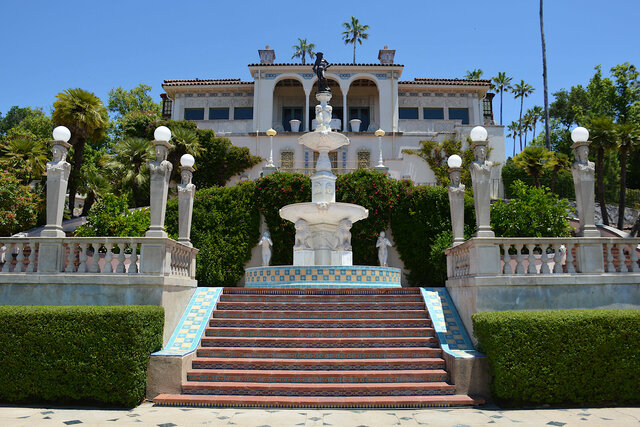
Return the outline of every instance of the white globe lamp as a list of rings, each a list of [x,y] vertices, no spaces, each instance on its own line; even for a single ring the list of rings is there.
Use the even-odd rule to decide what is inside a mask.
[[[182,167],[188,168],[192,168],[194,166],[195,162],[195,161],[194,157],[190,154],[184,154],[180,159],[180,163]]]
[[[154,139],[157,141],[168,142],[171,138],[171,133],[170,129],[165,126],[160,126],[154,130]]]
[[[571,136],[572,139],[574,143],[583,142],[587,142],[589,138],[589,132],[586,128],[582,127],[577,127],[572,131]]]
[[[470,137],[473,142],[483,142],[487,140],[488,133],[487,132],[485,128],[481,126],[477,126],[472,129],[470,133]]]
[[[460,168],[462,164],[462,158],[458,155],[454,154],[449,157],[447,161],[449,168]]]
[[[63,126],[57,126],[53,131],[52,135],[54,140],[68,142],[71,136],[71,132],[70,131],[67,127]]]

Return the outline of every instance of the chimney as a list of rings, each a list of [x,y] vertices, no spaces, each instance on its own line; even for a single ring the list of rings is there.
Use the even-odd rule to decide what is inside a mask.
[[[275,59],[275,50],[271,49],[269,45],[267,45],[264,50],[258,50],[260,59],[260,64],[273,64]]]
[[[386,65],[395,63],[394,62],[395,50],[389,49],[388,50],[388,46],[384,46],[384,48],[380,50],[379,51],[378,59],[379,59],[381,64]]]

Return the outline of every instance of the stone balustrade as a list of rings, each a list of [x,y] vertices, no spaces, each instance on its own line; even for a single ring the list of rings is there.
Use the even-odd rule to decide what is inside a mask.
[[[479,273],[470,267],[475,260],[470,255],[479,247],[495,247],[500,251],[491,251],[500,258],[488,259],[485,252],[482,261],[485,267],[482,274],[512,275],[540,275],[575,274],[600,272],[613,273],[635,273],[640,272],[638,249],[640,238],[579,238],[487,238],[483,239],[475,238],[446,250],[448,262],[448,278],[460,278]],[[602,258],[594,257],[587,259],[579,256],[581,247],[592,247],[599,245],[602,249]]]
[[[146,274],[157,274],[195,279],[195,261],[198,250],[188,245],[166,238],[128,237],[66,237],[62,238],[46,237],[14,237],[10,238],[0,238],[0,274],[15,273],[39,273],[40,260],[52,254],[41,252],[41,248],[55,246],[62,247],[61,256],[52,263],[58,267],[45,273],[125,274],[129,275]],[[153,259],[144,256],[145,248],[154,247]],[[157,247],[165,256],[158,257]]]

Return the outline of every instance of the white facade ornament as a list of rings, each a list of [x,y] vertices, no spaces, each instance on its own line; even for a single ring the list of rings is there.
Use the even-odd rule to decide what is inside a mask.
[[[378,249],[378,255],[379,263],[381,267],[387,267],[388,253],[388,247],[393,246],[391,242],[387,239],[384,231],[381,231],[377,240],[376,246]]]
[[[270,237],[270,233],[266,230],[258,243],[261,247],[262,257],[262,266],[269,266],[271,257],[271,247],[273,243]]]
[[[296,230],[295,239],[294,251],[312,249],[311,240],[311,234],[309,226],[307,222],[304,219],[300,219],[295,222],[294,226]]]
[[[471,130],[472,146],[474,153],[475,159],[470,166],[470,170],[473,188],[477,230],[474,236],[479,237],[496,237],[490,226],[490,209],[491,187],[491,170],[494,164],[487,160],[487,131],[483,128],[478,126]]]

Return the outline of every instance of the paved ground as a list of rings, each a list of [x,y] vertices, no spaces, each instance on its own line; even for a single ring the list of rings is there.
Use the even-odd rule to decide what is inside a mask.
[[[0,426],[60,426],[81,424],[107,426],[122,425],[172,427],[177,426],[209,425],[214,426],[263,427],[298,426],[317,427],[331,426],[340,427],[415,426],[445,426],[449,427],[514,425],[525,426],[640,426],[640,408],[597,408],[563,409],[505,410],[490,406],[475,408],[408,410],[273,410],[176,408],[154,407],[148,402],[132,410],[111,410],[86,408],[0,407]]]

